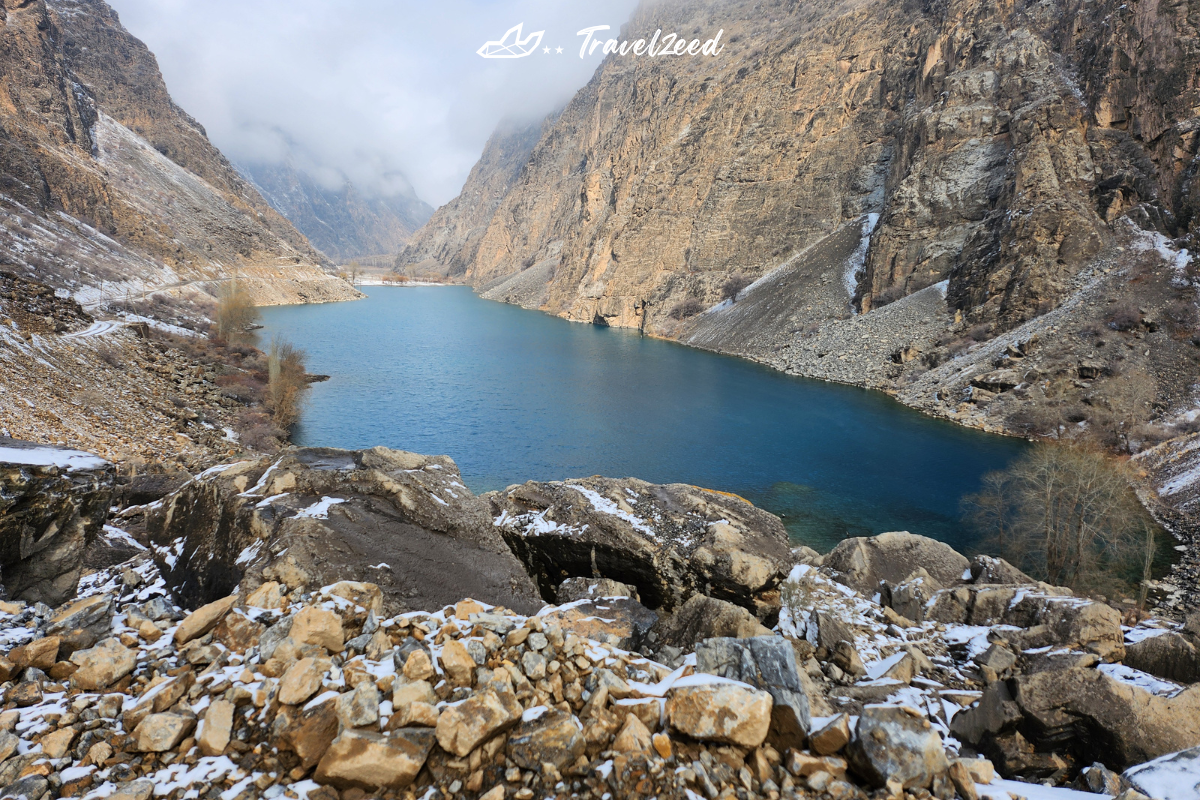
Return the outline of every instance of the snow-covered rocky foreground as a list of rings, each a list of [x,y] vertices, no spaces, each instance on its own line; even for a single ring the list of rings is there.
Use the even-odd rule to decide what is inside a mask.
[[[104,515],[115,497],[110,470],[9,463],[0,498],[42,498],[0,512],[0,540],[22,545],[6,556],[4,581],[23,601],[0,604],[0,797],[340,798],[625,798],[931,798],[1060,800],[1104,794],[1170,800],[1200,796],[1200,618],[1124,620],[1117,609],[1038,582],[998,558],[966,558],[942,543],[904,532],[847,540],[825,555],[790,546],[779,520],[737,497],[692,487],[600,478],[518,485],[477,498],[466,489],[452,460],[377,448],[361,451],[289,448],[278,455],[217,466],[152,500]],[[38,550],[64,520],[73,534],[51,549]],[[133,555],[133,560],[98,570],[89,558]]]
[[[467,599],[435,613],[413,612],[382,619],[382,592],[370,583],[343,582],[301,595],[274,581],[187,612],[176,607],[151,559],[143,558],[84,578],[78,600],[57,610],[6,602],[0,622],[4,710],[0,716],[0,783],[3,797],[223,798],[502,797],[832,797],[978,797],[1068,800],[1094,794],[999,779],[990,761],[976,757],[959,737],[959,719],[980,713],[980,693],[1038,676],[1071,674],[1062,663],[1049,672],[1004,679],[1044,660],[1099,661],[1093,651],[1178,634],[1164,622],[1125,630],[1117,642],[1094,637],[1062,646],[1016,647],[1017,626],[907,621],[806,565],[793,569],[788,591],[806,595],[786,607],[777,633],[761,637],[707,639],[674,668],[610,643],[631,636],[630,598],[593,599],[587,591],[604,583],[575,581],[582,598],[527,617]],[[1099,766],[1085,770],[1076,785],[1136,798],[1135,789],[1164,800],[1199,796],[1200,758],[1195,750],[1161,757],[1118,776]],[[1113,662],[1083,668],[1114,695],[1165,709],[1196,692]],[[1078,611],[1092,604],[1023,590],[1006,605],[1011,611],[1029,603]],[[1115,731],[1112,737],[1170,740],[1183,731]],[[841,637],[831,649],[822,639],[840,626]]]

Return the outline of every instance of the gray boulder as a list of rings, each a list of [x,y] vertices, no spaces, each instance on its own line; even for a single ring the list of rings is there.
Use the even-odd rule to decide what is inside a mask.
[[[858,722],[856,736],[849,746],[850,762],[856,772],[875,788],[882,788],[890,780],[897,780],[906,789],[929,788],[936,777],[945,773],[949,767],[941,739],[924,715],[906,706],[873,705],[864,708]]]
[[[903,582],[919,568],[923,568],[941,586],[953,586],[968,578],[969,561],[947,545],[930,538],[905,532],[890,532],[871,537],[860,537],[843,540],[825,558],[823,566],[832,570],[839,581],[867,597],[871,597],[878,592],[883,581],[897,585]]]
[[[84,565],[84,558],[89,545],[99,538],[109,507],[115,479],[115,467],[101,458],[78,450],[37,444],[0,437],[0,578],[9,597],[55,606],[74,596]]]
[[[146,511],[146,525],[160,572],[185,606],[194,607],[226,596],[237,586],[248,592],[267,580],[276,580],[292,588],[314,588],[344,580],[368,580],[381,588],[388,613],[417,609],[438,609],[467,597],[531,614],[543,605],[534,585],[492,525],[484,503],[464,487],[453,460],[379,448],[360,451],[290,447],[277,456],[211,469]]]
[[[769,740],[778,749],[803,747],[810,728],[810,704],[805,685],[799,676],[792,644],[780,637],[772,635],[743,639],[724,637],[706,640],[696,647],[696,671],[737,680],[767,691],[772,695],[773,703]]]
[[[1170,632],[1146,638],[1139,642],[1126,646],[1123,664],[1165,679],[1188,684],[1200,682],[1200,654],[1194,644],[1182,635],[1174,632]]]
[[[589,478],[562,482],[531,482],[487,495],[493,521],[509,546],[539,583],[543,596],[551,599],[561,582],[572,577],[603,577],[636,587],[642,601],[648,608],[672,611],[698,593],[743,606],[761,620],[772,621],[780,609],[778,586],[793,563],[787,532],[778,518],[738,497],[681,484],[653,485],[636,479]]]

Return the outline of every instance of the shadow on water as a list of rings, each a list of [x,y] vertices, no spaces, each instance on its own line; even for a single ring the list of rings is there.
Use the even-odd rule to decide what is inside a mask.
[[[369,299],[352,303],[266,308],[262,317],[269,333],[280,332],[309,352],[309,370],[333,376],[315,387],[296,440],[301,444],[356,448],[378,445],[454,457],[472,491],[481,492],[528,480],[551,480],[600,474],[659,482],[683,482],[736,493],[783,517],[793,539],[824,550],[843,537],[907,528],[969,550],[971,536],[958,519],[962,496],[977,490],[983,473],[1003,467],[1023,451],[1026,443],[970,430],[909,410],[880,393],[788,376],[748,361],[716,355],[622,330],[574,324],[547,315],[479,299],[466,287],[371,287]]]

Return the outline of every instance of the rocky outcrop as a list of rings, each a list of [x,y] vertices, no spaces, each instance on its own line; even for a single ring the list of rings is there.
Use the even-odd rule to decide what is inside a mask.
[[[537,592],[492,525],[485,504],[466,489],[452,460],[444,457],[428,457],[380,448],[362,451],[292,448],[275,457],[214,468],[147,510],[146,525],[159,564],[171,588],[190,603],[204,603],[226,595],[238,586],[248,590],[268,582],[309,589],[338,581],[369,577],[382,588],[386,609],[437,609],[467,594],[488,603],[529,612],[541,606]]]
[[[261,265],[297,267],[293,281],[323,283],[328,277],[321,268],[323,259],[297,230],[263,200],[208,140],[203,128],[171,101],[153,55],[123,28],[116,13],[101,0],[40,0],[4,4],[0,43],[5,69],[0,159],[0,225],[7,233],[2,252],[16,271],[36,273],[42,281],[95,301],[125,299],[127,292],[161,291],[177,298],[203,299],[215,293],[214,279],[226,278],[234,269]],[[353,299],[358,293],[344,284],[338,299]]]
[[[772,619],[779,609],[778,583],[792,563],[788,537],[779,519],[738,497],[681,484],[655,485],[634,479],[618,480],[596,477],[556,483],[531,482],[486,495],[495,526],[538,584],[544,597],[553,598],[556,587],[569,577],[605,577],[636,587],[642,602],[649,607],[671,611],[698,593],[742,606],[761,619]]]
[[[0,437],[0,581],[10,597],[56,605],[73,597],[84,566],[84,557],[89,545],[98,538],[107,515],[114,487],[115,469],[112,464],[88,453],[61,447],[40,445]]]
[[[862,594],[869,595],[879,590],[884,582],[899,584],[918,570],[922,570],[940,587],[961,582],[971,577],[969,561],[946,544],[926,537],[904,532],[891,532],[872,537],[859,537],[842,540],[824,559],[823,565],[833,571],[840,581]]]

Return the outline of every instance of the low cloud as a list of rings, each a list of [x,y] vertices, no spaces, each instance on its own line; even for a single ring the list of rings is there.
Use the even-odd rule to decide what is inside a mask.
[[[394,194],[410,185],[421,198],[436,206],[456,195],[492,130],[503,117],[534,120],[562,105],[590,78],[602,56],[579,59],[577,30],[607,24],[616,32],[629,17],[637,0],[602,0],[585,4],[553,0],[440,0],[436,3],[388,0],[110,0],[127,28],[154,51],[174,100],[205,125],[213,142],[236,163],[275,162],[288,158],[333,188],[347,178],[368,194]],[[542,45],[552,48],[520,59],[484,59],[475,53],[485,41],[498,39],[517,22],[528,32],[545,30]]]

